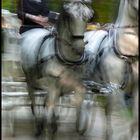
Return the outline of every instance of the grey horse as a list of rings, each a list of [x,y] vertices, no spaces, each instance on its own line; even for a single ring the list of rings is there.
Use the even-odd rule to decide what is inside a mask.
[[[85,96],[86,91],[85,87],[82,82],[82,70],[80,67],[84,60],[84,51],[85,43],[83,39],[84,37],[84,33],[86,30],[86,24],[93,14],[93,10],[88,7],[87,3],[92,2],[88,0],[81,1],[83,0],[69,0],[64,3],[62,11],[60,14],[56,28],[56,32],[43,29],[33,29],[22,34],[23,39],[21,46],[21,62],[23,70],[25,74],[28,87],[29,96],[31,97],[31,101],[32,105],[31,106],[33,114],[35,115],[37,127],[37,131],[36,135],[40,136],[44,128],[44,124],[46,124],[50,135],[53,136],[57,129],[56,116],[56,104],[59,97],[66,94],[70,94],[73,92],[75,98],[72,101],[72,105],[75,105],[77,109],[79,109],[84,99],[84,94]],[[36,98],[35,93],[38,89],[42,89],[48,92],[47,96],[44,98],[42,102],[44,105],[42,108],[42,113],[38,114],[39,111],[36,105]]]
[[[123,108],[127,108],[124,98],[124,94],[129,94],[132,98],[132,106],[134,114],[134,120],[131,127],[133,131],[132,136],[134,133],[134,127],[135,125],[135,130],[139,130],[136,124],[138,121],[138,110],[135,108],[138,108],[138,98],[137,100],[138,94],[138,55],[139,57],[138,48],[138,10],[139,12],[138,0],[121,0],[117,19],[115,23],[110,25],[105,28],[105,30],[101,30],[86,32],[84,40],[89,43],[85,47],[85,53],[87,57],[87,61],[85,69],[86,73],[85,76],[88,80],[92,80],[95,82],[99,83],[105,87],[109,91],[107,92],[111,91],[111,94],[105,97],[107,100],[105,107],[105,112],[107,120],[106,123],[106,140],[112,140],[111,115],[111,111],[113,106],[118,107],[119,109]],[[122,140],[130,139],[126,137]]]

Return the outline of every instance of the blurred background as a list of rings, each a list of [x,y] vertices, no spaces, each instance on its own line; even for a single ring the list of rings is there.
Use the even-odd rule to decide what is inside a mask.
[[[111,22],[115,20],[117,15],[118,5],[119,7],[119,1],[121,0],[93,0],[92,3],[92,8],[94,9],[95,13],[94,20],[95,22],[104,23]],[[18,0],[2,0],[2,8],[5,9],[6,9],[13,13],[16,13],[16,6],[17,2],[16,1]],[[53,11],[60,12],[60,11],[62,4],[62,0],[48,0],[49,9]]]
[[[17,4],[16,0],[2,0],[2,13],[1,17],[2,27],[2,32],[1,30],[2,38],[1,46],[2,54],[2,140],[30,140],[34,139],[33,134],[34,136],[34,120],[33,116],[29,107],[29,100],[27,96],[27,87],[22,69],[20,63],[20,44],[21,38],[18,32],[21,24],[21,21],[18,19],[16,14]],[[75,110],[73,109],[61,108],[62,112],[60,118],[58,136],[57,140],[61,139],[62,140],[103,140],[104,134],[105,115],[102,108],[106,102],[104,97],[95,97],[96,107],[96,119],[95,123],[91,128],[91,130],[94,126],[94,131],[90,133],[90,136],[79,136],[75,131]],[[117,13],[120,0],[93,0],[92,7],[95,12],[93,19],[91,22],[96,23],[104,24],[114,22],[117,16]],[[121,109],[117,115],[115,112],[112,118],[114,119],[113,124],[116,135],[118,138],[124,131],[124,130],[128,128],[128,122],[131,118],[131,112],[126,111]],[[57,12],[60,12],[62,5],[62,0],[48,0],[49,10]],[[67,102],[67,98],[62,100],[63,102]],[[118,127],[123,124],[124,127]],[[123,119],[125,115],[125,120]],[[120,140],[125,140],[123,138]],[[117,139],[115,140],[119,140],[121,139]]]

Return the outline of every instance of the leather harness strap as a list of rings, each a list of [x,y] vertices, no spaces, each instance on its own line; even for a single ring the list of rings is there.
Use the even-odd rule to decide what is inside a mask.
[[[72,38],[77,39],[84,39],[84,35],[72,35]]]
[[[58,60],[62,63],[66,65],[72,65],[70,66],[76,65],[80,65],[84,62],[85,58],[85,55],[82,55],[81,58],[75,61],[71,61],[65,58],[65,57],[61,51],[60,47],[62,46],[58,46],[57,41],[62,41],[67,44],[70,45],[72,44],[70,43],[66,40],[62,38],[58,37],[56,36],[58,35],[50,34],[48,35],[46,35],[43,39],[38,49],[37,58],[36,56],[37,67],[39,70],[39,65],[45,62],[49,59],[53,57],[52,56],[42,57],[44,58],[39,58],[39,55],[42,48],[43,44],[47,39],[51,37],[55,37],[55,58],[56,56]],[[74,38],[78,39],[82,39],[85,37],[82,35],[78,35],[80,36],[71,36]]]
[[[121,53],[117,46],[117,43],[116,45],[114,38],[113,41],[113,47],[112,47],[114,52],[120,59],[124,59],[125,63],[125,68],[124,77],[122,82],[120,86],[120,89],[124,89],[127,85],[129,80],[129,73],[133,72],[132,71],[132,69],[131,64],[138,60],[138,56],[136,55],[137,56],[129,55],[125,55]]]
[[[57,43],[59,42],[57,41],[61,41],[59,40],[64,41],[66,42],[64,43],[68,43],[68,45],[72,45],[70,43],[64,40],[60,38],[56,37],[55,40],[55,50],[57,59],[63,64],[71,66],[78,65],[82,65],[80,64],[84,63],[85,58],[85,54],[82,55],[81,58],[75,61],[73,61],[66,59],[62,52],[61,51],[60,46],[61,48],[61,44],[59,47]]]

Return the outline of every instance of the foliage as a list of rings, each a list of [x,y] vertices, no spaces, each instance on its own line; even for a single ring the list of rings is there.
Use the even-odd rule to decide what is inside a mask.
[[[62,7],[63,1],[64,0],[48,0],[48,5],[49,9],[53,11],[60,12]]]
[[[6,9],[10,11],[11,12],[16,13],[17,1],[15,0],[2,0],[2,9]]]
[[[95,22],[103,23],[114,22],[116,19],[118,11],[119,5],[119,1],[121,0],[94,0],[92,4],[92,8],[94,9],[95,13],[94,18]]]
[[[95,22],[103,23],[107,23],[110,22],[115,21],[117,14],[119,3],[120,0],[94,0],[92,3],[92,8],[93,8],[95,12],[93,20]],[[48,5],[49,9],[53,11],[60,12],[61,10],[62,5],[63,1],[64,0],[47,0]],[[5,9],[6,9],[12,12],[16,12],[16,4],[17,4],[16,0],[2,0],[2,8]]]

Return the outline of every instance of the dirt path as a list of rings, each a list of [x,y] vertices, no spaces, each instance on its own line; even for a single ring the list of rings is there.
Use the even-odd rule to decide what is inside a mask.
[[[78,134],[75,129],[75,109],[69,109],[69,113],[65,116],[60,114],[60,117],[58,123],[58,131],[57,131],[55,140],[104,140],[105,134],[105,128],[104,130],[105,124],[105,118],[103,109],[100,107],[96,107],[96,116],[95,123],[93,123],[91,129],[83,136],[78,135]],[[14,110],[14,115],[15,121],[14,125],[15,131],[14,130],[15,136],[13,137],[9,135],[8,137],[8,134],[9,128],[8,123],[8,118],[6,119],[7,116],[6,116],[9,111],[2,111],[2,128],[3,140],[30,140],[35,139],[34,134],[34,120],[29,107],[19,107]],[[112,118],[113,132],[114,130],[113,140],[126,140],[122,138],[128,130],[129,130],[129,124],[127,121],[122,119],[122,118],[119,114],[115,113],[113,113]],[[62,114],[65,114],[66,109],[62,109]],[[48,140],[47,131],[46,129],[46,135],[45,140]]]

